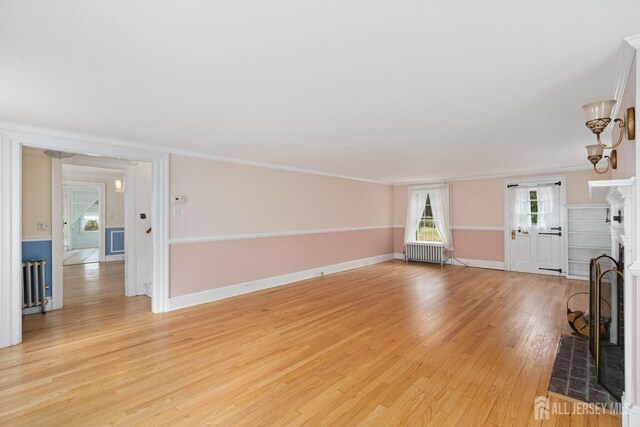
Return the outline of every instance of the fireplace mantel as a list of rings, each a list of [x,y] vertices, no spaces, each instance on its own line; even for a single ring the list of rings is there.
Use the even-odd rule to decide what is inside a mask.
[[[633,249],[635,246],[633,241],[635,237],[635,178],[628,179],[588,181],[590,195],[592,199],[605,200],[609,203],[610,211],[609,223],[612,239],[612,253],[616,259],[617,245],[622,244],[630,252],[625,254],[627,263],[631,264],[636,258]],[[622,216],[622,221],[616,221],[612,218],[620,213]]]
[[[635,183],[635,178],[633,177],[629,179],[588,181],[588,184],[590,193],[590,197],[594,199],[607,200],[612,196],[615,197],[631,197],[630,193]],[[621,195],[619,196],[614,195],[617,191]]]

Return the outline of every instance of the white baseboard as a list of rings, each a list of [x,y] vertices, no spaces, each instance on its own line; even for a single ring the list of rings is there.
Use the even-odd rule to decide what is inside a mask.
[[[105,258],[105,262],[119,261],[123,261],[125,258],[125,256],[123,255],[106,255]]]
[[[378,263],[393,259],[395,254],[387,254],[378,256],[331,265],[279,276],[252,281],[230,286],[177,297],[169,298],[168,303],[168,311],[171,311],[228,298],[248,293],[284,285],[303,280],[348,270]]]
[[[482,268],[489,269],[500,270],[504,270],[504,262],[490,261],[483,260],[465,259],[453,259],[453,265],[463,266],[465,264],[470,267]]]
[[[640,426],[640,405],[635,405],[629,401],[623,400],[622,407],[622,427],[633,427]]]
[[[404,260],[404,253],[394,253],[393,256],[394,259],[403,260]]]

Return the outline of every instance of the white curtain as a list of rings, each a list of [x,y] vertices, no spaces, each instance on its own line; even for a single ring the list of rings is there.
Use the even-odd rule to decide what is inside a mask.
[[[416,241],[416,235],[425,207],[428,194],[428,190],[409,190],[408,203],[406,216],[405,233],[404,242],[411,242]]]
[[[523,188],[517,187],[513,189],[512,212],[512,229],[516,230],[519,229],[527,229],[531,227],[531,215],[530,192],[530,188]]]
[[[452,242],[449,217],[450,213],[449,192],[449,187],[444,187],[442,188],[429,189],[428,192],[430,196],[431,207],[436,228],[442,240],[445,249],[451,251],[454,249]]]
[[[557,208],[558,196],[557,186],[553,185],[549,185],[545,186],[541,186],[537,188],[538,212],[538,228],[549,228],[553,226],[553,214],[555,209]]]

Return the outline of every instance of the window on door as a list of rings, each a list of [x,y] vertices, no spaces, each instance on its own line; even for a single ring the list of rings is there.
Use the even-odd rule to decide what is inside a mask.
[[[431,204],[430,197],[428,194],[426,201],[425,208],[423,212],[422,217],[418,229],[416,233],[416,240],[422,242],[443,242],[436,228],[435,224]]]
[[[538,222],[538,190],[529,190],[529,206],[530,210],[529,214],[530,218],[530,222],[532,226],[537,226]]]
[[[538,188],[516,188],[514,194],[512,220],[514,229],[527,229],[532,227],[536,227],[540,224],[539,211],[539,192]]]

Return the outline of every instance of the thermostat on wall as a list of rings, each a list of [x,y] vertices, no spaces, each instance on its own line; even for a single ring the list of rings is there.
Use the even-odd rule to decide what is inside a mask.
[[[177,204],[181,204],[186,202],[186,197],[183,195],[174,195],[173,198],[174,203]]]

